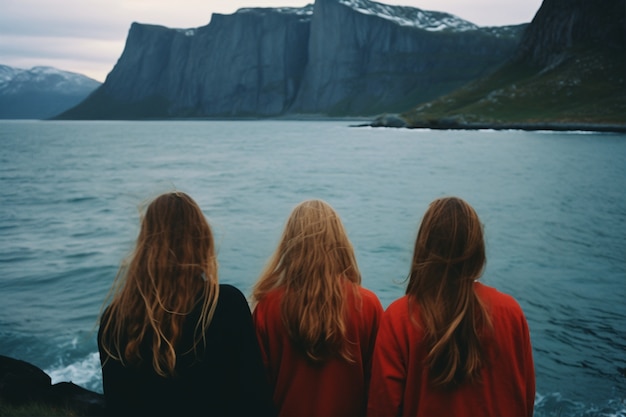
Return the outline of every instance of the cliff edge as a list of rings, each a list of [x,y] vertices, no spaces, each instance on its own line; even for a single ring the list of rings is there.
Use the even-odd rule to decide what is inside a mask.
[[[407,127],[458,129],[515,129],[584,130],[626,132],[626,3],[622,0],[545,0],[526,31],[512,59],[492,74],[428,103],[423,104],[399,116]],[[384,121],[377,120],[373,124],[384,125]]]
[[[193,29],[172,29],[161,26],[132,23],[122,55],[102,86],[83,102],[57,117],[63,119],[225,118],[236,117],[270,117],[305,114],[327,116],[371,116],[384,111],[400,111],[414,105],[434,99],[488,73],[511,57],[517,48],[525,25],[482,28],[450,14],[407,7],[385,5],[368,0],[316,0],[315,4],[300,8],[244,8],[231,15],[214,14],[209,25]]]

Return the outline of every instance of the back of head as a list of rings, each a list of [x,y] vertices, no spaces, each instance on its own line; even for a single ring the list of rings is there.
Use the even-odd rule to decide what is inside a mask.
[[[278,248],[282,259],[281,263],[285,270],[285,285],[295,288],[308,286],[311,282],[311,275],[318,275],[323,284],[335,282],[341,276],[352,281],[360,281],[360,275],[357,266],[353,249],[343,225],[336,211],[326,202],[319,200],[307,200],[295,207],[288,220]]]
[[[283,321],[295,346],[304,352],[312,362],[321,362],[332,356],[350,357],[344,342],[345,328],[345,286],[346,280],[359,285],[361,280],[353,248],[342,223],[338,215],[330,205],[320,200],[307,200],[295,207],[287,222],[278,246],[255,287],[253,295],[255,301],[262,300],[268,292],[276,288],[283,288],[285,292],[282,303]]]
[[[106,340],[110,356],[131,364],[142,362],[139,346],[148,339],[152,346],[152,360],[155,370],[162,375],[173,374],[176,361],[176,345],[181,335],[182,323],[198,302],[202,303],[202,312],[197,328],[196,343],[204,334],[204,329],[208,326],[215,308],[218,292],[217,268],[213,237],[210,227],[197,203],[185,193],[174,192],[160,195],[149,204],[141,221],[141,226],[134,251],[120,269],[113,291],[113,299],[109,308],[109,320],[104,323]]]
[[[413,259],[415,269],[432,268],[448,272],[442,275],[450,280],[442,282],[439,277],[433,274],[419,276],[421,281],[430,279],[436,281],[437,285],[447,284],[451,286],[463,282],[471,282],[479,277],[484,267],[486,260],[482,226],[476,213],[472,207],[462,199],[454,197],[439,198],[432,202],[424,216],[416,240]]]
[[[172,295],[170,288],[182,293],[193,291],[199,286],[197,280],[192,278],[201,276],[203,272],[214,274],[215,260],[213,235],[209,225],[200,208],[194,200],[186,194],[181,192],[173,192],[159,196],[150,203],[143,217],[134,256],[132,260],[145,270],[149,268],[155,273],[162,275],[163,279],[154,283],[160,290],[161,296],[167,297]],[[135,276],[135,278],[144,281],[144,276]]]
[[[482,353],[479,330],[483,324],[488,324],[490,318],[474,292],[474,281],[480,277],[486,261],[482,226],[476,213],[468,203],[456,197],[447,197],[433,201],[424,216],[416,239],[411,270],[406,292],[413,304],[419,305],[419,318],[417,325],[422,326],[430,349],[427,361],[432,383],[437,386],[451,388],[467,380],[475,380],[482,365]]]

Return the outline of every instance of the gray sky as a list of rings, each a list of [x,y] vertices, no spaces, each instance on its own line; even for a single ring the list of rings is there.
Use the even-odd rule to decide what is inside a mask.
[[[83,0],[0,0],[0,64],[26,69],[39,65],[52,66],[63,70],[81,73],[103,82],[122,53],[127,34],[132,22],[155,24],[175,28],[192,28],[207,25],[213,13],[230,14],[243,7],[301,7],[315,0]],[[385,0],[380,3],[417,7],[421,9],[447,12],[481,26],[498,26],[530,22],[541,5],[542,0]]]

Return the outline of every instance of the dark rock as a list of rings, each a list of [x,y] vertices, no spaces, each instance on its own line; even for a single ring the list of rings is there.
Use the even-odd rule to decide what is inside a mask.
[[[45,372],[33,365],[27,362],[0,355],[0,399],[14,405],[19,405],[45,398],[51,387],[51,379]]]
[[[370,126],[375,127],[390,127],[399,128],[407,126],[407,122],[400,116],[396,114],[383,114],[374,119]]]
[[[540,8],[525,32],[516,55],[519,59],[535,65],[554,67],[575,53],[574,47],[591,47],[595,45],[602,49],[609,48],[623,51],[626,40],[626,5],[624,0],[544,0]]]
[[[71,409],[81,416],[100,416],[105,414],[105,401],[103,395],[83,388],[71,382],[61,382],[51,386],[48,396],[48,403],[51,404]]]
[[[31,403],[36,403],[44,405],[64,407],[73,411],[80,416],[100,416],[105,414],[105,403],[103,395],[86,389],[70,382],[62,382],[52,385],[50,376],[37,367],[27,362],[0,355],[0,400],[15,406],[25,405]]]

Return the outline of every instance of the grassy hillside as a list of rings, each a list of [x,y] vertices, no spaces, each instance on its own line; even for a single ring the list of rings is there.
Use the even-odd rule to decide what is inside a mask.
[[[406,112],[401,115],[409,127],[471,128],[487,126],[492,127],[526,124],[574,124],[578,125],[587,124],[622,125],[626,128],[626,58],[622,49],[599,51],[592,47],[579,47],[575,50],[571,50],[562,62],[547,68],[535,66],[521,61],[508,63],[488,77],[472,83],[450,94]]]

